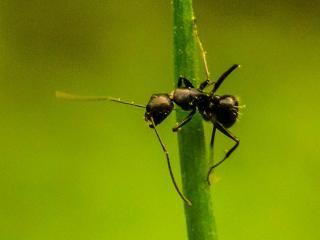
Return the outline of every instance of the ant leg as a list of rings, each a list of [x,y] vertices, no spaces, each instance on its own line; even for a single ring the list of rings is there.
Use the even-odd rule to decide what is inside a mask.
[[[178,88],[182,87],[182,83],[183,84],[188,88],[194,88],[194,86],[192,84],[187,78],[183,77],[180,76],[178,80]]]
[[[210,147],[213,148],[214,140],[214,138],[216,134],[217,127],[214,125],[213,124],[212,135],[211,133]]]
[[[230,74],[237,68],[241,66],[237,64],[235,64],[233,65],[218,78],[217,82],[215,82],[214,86],[210,94],[213,95],[217,90],[226,78]]]
[[[175,132],[179,131],[183,125],[184,125],[190,121],[195,113],[196,113],[196,108],[195,108],[188,114],[189,115],[180,122],[176,123],[176,126],[172,128],[172,131]]]
[[[209,165],[213,165],[214,161],[214,150],[213,152],[214,146],[214,142],[216,131],[216,127],[217,126],[213,125],[212,134],[211,133],[210,148],[210,152]],[[208,180],[207,178],[208,183],[210,183],[210,176],[208,176]]]
[[[211,137],[210,146],[212,150],[214,145],[214,140],[216,131],[216,127],[214,124]]]
[[[164,153],[165,153],[166,158],[169,171],[171,179],[175,189],[183,201],[189,206],[193,205],[192,204],[183,194],[179,188],[175,180],[172,170],[170,161],[168,152],[165,146],[160,137],[156,128],[156,126],[152,117],[151,116],[150,120],[157,137]]]
[[[56,91],[56,98],[64,100],[79,101],[105,101],[107,100],[123,104],[135,106],[135,107],[146,108],[146,106],[144,105],[134,103],[136,102],[130,101],[122,100],[119,98],[110,97],[106,96],[84,96],[76,95],[64,92],[58,91]]]
[[[206,80],[202,82],[199,87],[199,90],[202,91],[208,86],[213,84],[216,82],[210,82],[210,80]]]
[[[235,141],[235,145],[230,149],[228,151],[225,155],[225,157],[221,160],[215,164],[211,167],[210,168],[207,175],[207,180],[209,185],[211,184],[210,181],[210,176],[213,170],[225,161],[233,152],[238,146],[240,142],[241,141],[234,136],[233,136],[231,132],[224,127],[223,125],[218,122],[216,122],[215,125],[218,130],[226,136]]]

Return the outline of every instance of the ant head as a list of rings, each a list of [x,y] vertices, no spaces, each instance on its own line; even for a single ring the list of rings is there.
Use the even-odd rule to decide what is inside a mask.
[[[171,112],[174,106],[173,102],[168,94],[153,94],[150,99],[146,107],[145,118],[146,121],[149,122],[149,126],[152,128],[153,126],[152,121],[153,119],[154,124],[157,125],[163,121]]]
[[[232,126],[236,121],[238,117],[239,113],[239,101],[235,96],[229,95],[225,95],[221,96],[215,96],[215,100],[216,104],[215,108],[216,116],[217,120],[225,127],[228,128]]]

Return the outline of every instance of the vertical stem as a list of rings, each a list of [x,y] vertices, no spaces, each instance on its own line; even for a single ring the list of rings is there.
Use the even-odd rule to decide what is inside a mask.
[[[209,165],[206,155],[203,126],[201,118],[197,113],[193,118],[178,134],[179,150],[180,154],[181,170],[183,187],[186,197],[192,201],[192,207],[185,205],[185,213],[189,240],[217,240],[210,190],[206,181],[206,177]],[[192,0],[173,0],[174,30],[174,47],[175,81],[177,81],[179,76],[186,76],[196,87],[200,84],[195,80],[199,78],[199,59],[196,40],[193,31],[193,15]],[[186,113],[177,111],[177,118],[179,122],[184,117]]]

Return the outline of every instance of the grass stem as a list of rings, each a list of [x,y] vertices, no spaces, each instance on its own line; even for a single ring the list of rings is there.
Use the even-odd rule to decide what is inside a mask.
[[[182,182],[183,187],[186,197],[192,201],[192,206],[185,205],[185,213],[189,240],[217,240],[217,237],[213,212],[211,195],[209,187],[206,180],[207,172],[209,168],[208,158],[206,156],[206,151],[202,118],[197,113],[190,122],[178,132],[178,138],[181,168]],[[199,85],[199,59],[197,43],[194,33],[194,17],[192,4],[192,0],[173,0],[173,12],[174,24],[173,28],[174,48],[174,74],[175,86],[180,75],[189,79],[195,86]],[[177,120],[180,121],[184,118],[186,113],[181,111],[177,111]]]

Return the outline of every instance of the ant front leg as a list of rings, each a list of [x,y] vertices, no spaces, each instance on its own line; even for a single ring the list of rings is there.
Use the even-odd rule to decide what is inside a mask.
[[[170,161],[169,154],[157,130],[156,125],[153,118],[152,117],[148,120],[152,123],[151,124],[159,142],[166,157],[168,167],[171,179],[175,189],[176,190],[178,194],[185,203],[189,206],[193,205],[192,204],[191,201],[186,198],[178,186],[178,185],[175,179],[172,169]]]
[[[172,131],[175,132],[179,131],[183,125],[184,125],[190,121],[195,113],[196,113],[196,108],[194,108],[188,115],[188,116],[181,121],[177,123],[175,127],[172,128]]]
[[[192,84],[187,78],[180,76],[178,80],[178,88],[182,87],[182,86],[184,83],[185,87],[190,88],[194,88],[194,86]]]
[[[213,170],[221,164],[233,153],[235,149],[239,146],[240,140],[234,136],[233,135],[230,131],[225,128],[221,123],[217,122],[216,121],[215,126],[221,133],[222,133],[226,136],[233,140],[235,143],[235,145],[230,149],[228,151],[225,155],[225,157],[221,160],[212,166],[209,170],[207,176],[207,180],[209,185],[211,184],[210,181],[210,176]]]

